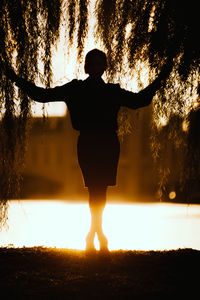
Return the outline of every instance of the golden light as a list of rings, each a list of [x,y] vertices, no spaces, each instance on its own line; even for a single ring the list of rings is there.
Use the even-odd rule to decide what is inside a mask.
[[[176,192],[175,191],[171,191],[169,194],[169,198],[170,200],[174,200],[176,197]]]
[[[52,87],[62,85],[74,79],[85,79],[88,75],[85,74],[84,69],[84,58],[88,51],[92,50],[94,48],[103,49],[100,40],[95,39],[95,28],[97,21],[96,22],[95,8],[96,0],[90,0],[88,8],[89,13],[88,26],[89,28],[84,50],[82,62],[83,63],[77,62],[77,50],[75,46],[69,47],[68,42],[65,36],[65,28],[61,26],[60,37],[56,47],[53,49],[54,55],[52,59],[53,82]],[[64,116],[66,113],[66,106],[64,102],[48,103],[44,104],[32,102],[32,108],[33,116],[43,116],[44,111],[48,116]],[[132,72],[132,71],[127,68],[126,57],[123,64],[125,67],[126,78],[121,78],[119,73],[118,80],[122,87],[133,91],[138,91],[141,87],[138,86],[138,81]],[[139,80],[142,85],[146,86],[148,82],[148,75],[147,68],[139,61],[135,69],[139,69],[142,71],[141,77]],[[130,33],[131,25],[127,25],[127,37]],[[41,85],[40,79],[35,83]],[[43,73],[41,64],[40,74]],[[105,75],[103,75],[103,79],[106,80]]]
[[[56,46],[53,50],[54,54],[52,60],[53,82],[52,87],[62,85],[74,79],[84,79],[88,76],[84,72],[84,59],[81,65],[76,61],[77,55],[77,51],[76,47],[69,48],[68,42],[66,39],[66,34],[65,32],[66,28],[61,26],[60,33],[60,38]],[[54,103],[48,103],[46,104],[34,103],[32,105],[33,116],[43,116],[43,110],[49,116],[64,116],[66,113],[66,107],[65,103],[61,102]],[[94,48],[101,48],[100,42],[95,40],[94,34],[94,30],[96,22],[96,17],[94,11],[94,7],[97,0],[90,0],[88,9],[89,11],[89,20],[88,18],[89,26],[88,36],[85,43],[85,47],[83,55],[83,59],[87,52]],[[42,65],[41,67],[41,75],[42,73]],[[37,82],[41,85],[40,81]]]
[[[156,204],[108,204],[105,209],[103,223],[103,228],[105,233],[108,238],[110,250],[124,249],[135,250],[158,250],[171,249],[185,247],[191,247],[200,249],[200,242],[194,238],[199,235],[199,231],[195,234],[189,234],[191,227],[199,220],[190,218],[185,223],[186,211],[186,206],[172,205],[160,203]],[[9,227],[8,231],[4,230],[0,233],[1,246],[6,246],[11,244],[17,247],[45,246],[51,247],[81,249],[85,249],[85,238],[89,230],[90,224],[90,215],[88,203],[77,204],[61,201],[30,201],[26,200],[20,202],[12,201],[9,210]],[[64,28],[61,31],[61,37],[55,50],[52,65],[54,77],[52,87],[64,84],[75,78],[84,79],[87,75],[84,74],[83,61],[81,65],[77,65],[76,56],[77,49],[70,49],[70,55],[67,54],[68,48]],[[100,42],[95,40],[94,33],[95,22],[94,7],[96,0],[90,0],[90,6],[89,29],[88,38],[85,43],[84,56],[90,50],[94,48],[101,48]],[[62,102],[45,104],[45,110],[49,116],[64,116],[66,113],[66,105]],[[120,80],[121,86],[130,90],[136,91],[140,88],[137,80],[133,75],[131,70],[127,70],[126,78]],[[141,84],[145,86],[148,84],[148,75],[147,68],[139,62],[136,68],[141,69]],[[32,110],[34,116],[43,116],[43,104],[32,102]],[[168,121],[167,116],[161,116],[157,125],[162,127],[167,125]],[[169,194],[169,199],[174,200],[176,197],[176,192],[172,190]],[[188,125],[185,120],[182,125],[183,130],[187,131]],[[130,34],[131,26],[127,26],[127,35]],[[99,247],[97,239],[95,239],[95,245],[98,250]],[[152,25],[151,23],[148,31],[151,31]],[[190,101],[188,101],[188,111],[190,106]],[[195,226],[196,232],[200,226]],[[152,23],[153,21],[153,15],[154,11],[152,11]],[[200,212],[199,206],[196,210]]]
[[[200,241],[196,238],[200,233],[200,219],[196,217],[200,214],[200,207],[197,205],[186,206],[188,205],[160,203],[155,203],[143,204],[136,203],[132,204],[108,204],[105,209],[103,223],[103,228],[109,242],[109,250],[127,249],[132,250],[155,250],[174,249],[188,247],[200,249]],[[1,246],[28,247],[33,246],[39,246],[65,248],[72,249],[85,249],[85,238],[90,226],[90,215],[88,203],[71,203],[63,201],[26,201],[11,201],[9,209],[9,226],[8,231],[4,228],[0,233]],[[98,249],[98,243],[96,239],[96,246]]]
[[[182,123],[182,130],[185,132],[187,132],[189,128],[189,122],[186,120],[185,119]]]
[[[159,128],[166,126],[168,124],[168,120],[166,116],[160,116],[160,117],[157,122],[158,129]]]

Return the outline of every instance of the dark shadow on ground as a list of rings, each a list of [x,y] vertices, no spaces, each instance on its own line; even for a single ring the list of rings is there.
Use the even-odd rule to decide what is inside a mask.
[[[200,251],[188,249],[158,252],[160,251],[112,251],[109,255],[105,256],[100,254],[88,255],[83,251],[55,249],[37,247],[20,249],[8,248],[0,248],[0,287],[1,295],[6,295],[6,299],[176,299],[189,296],[191,300],[194,295],[199,295],[199,281],[197,272],[200,270]]]

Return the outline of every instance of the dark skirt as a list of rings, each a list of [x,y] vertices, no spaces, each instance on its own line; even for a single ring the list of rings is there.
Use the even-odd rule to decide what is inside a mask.
[[[83,176],[86,188],[87,187],[113,186],[116,185],[116,180],[117,170],[119,158],[120,148],[120,144],[116,133],[107,131],[103,132],[94,131],[96,132],[81,132],[78,141],[77,149],[78,155],[78,160]]]

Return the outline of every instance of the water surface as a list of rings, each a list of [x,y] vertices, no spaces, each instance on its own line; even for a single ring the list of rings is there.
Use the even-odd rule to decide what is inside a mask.
[[[104,214],[104,231],[108,238],[110,250],[122,249],[137,250],[165,250],[183,248],[192,248],[200,250],[200,205],[175,204],[161,203],[151,203],[147,204],[135,203],[133,204],[107,204]],[[89,208],[87,203],[73,203],[62,201],[46,201],[27,200],[23,201],[10,201],[9,214],[8,229],[3,229],[0,233],[0,245],[19,247],[41,246],[78,249],[85,249],[85,237],[89,229],[90,223],[90,217]],[[96,238],[95,244],[98,249],[98,242]]]

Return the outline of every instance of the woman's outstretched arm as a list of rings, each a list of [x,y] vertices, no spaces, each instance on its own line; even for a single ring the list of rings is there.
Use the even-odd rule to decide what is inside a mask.
[[[166,80],[172,69],[172,65],[171,63],[167,63],[162,69],[160,73],[156,79],[149,85],[138,93],[134,93],[123,90],[124,92],[124,99],[122,99],[122,105],[133,109],[139,108],[147,106],[151,103],[153,98],[155,94],[160,88],[163,82]]]
[[[64,101],[68,95],[67,91],[69,86],[70,86],[70,83],[60,86],[53,88],[45,88],[39,87],[29,81],[26,80],[20,77],[11,69],[7,67],[6,70],[6,74],[10,80],[11,80],[16,83],[16,85],[26,93],[32,99],[38,102],[43,103],[57,101]]]

